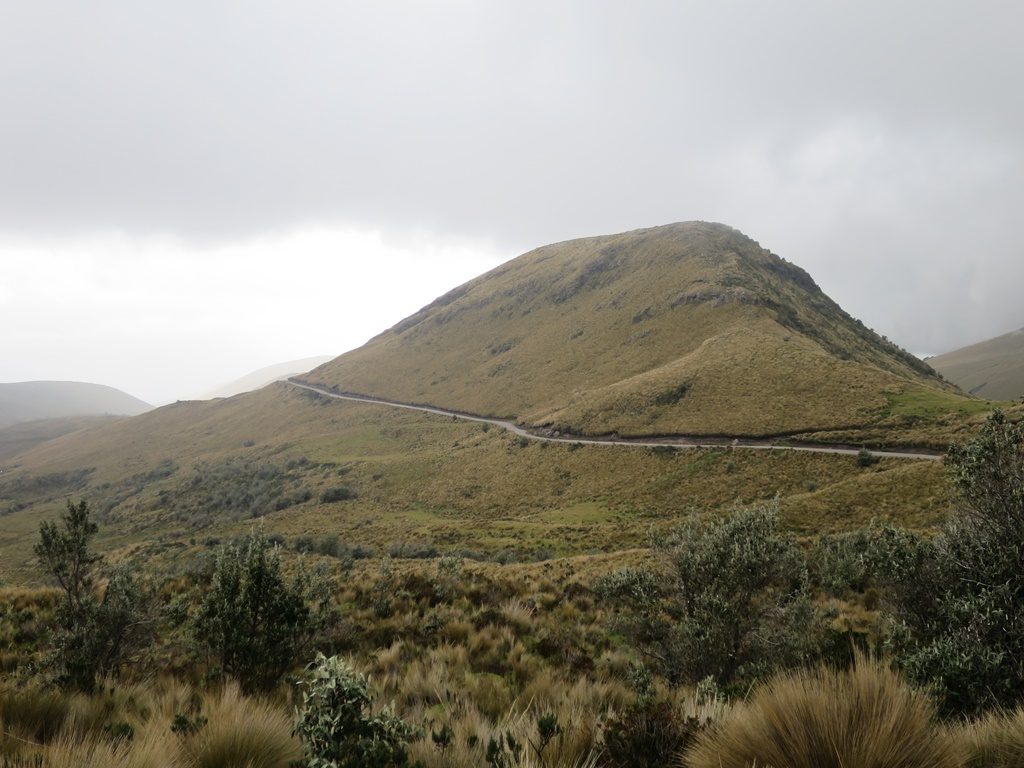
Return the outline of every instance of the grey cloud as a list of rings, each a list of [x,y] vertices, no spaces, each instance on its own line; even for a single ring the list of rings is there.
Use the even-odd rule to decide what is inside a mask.
[[[198,240],[226,240],[313,223],[348,222],[398,232],[417,228],[495,240],[513,251],[555,240],[691,218],[725,220],[806,269],[848,309],[916,352],[935,352],[1024,324],[1016,293],[1024,274],[1016,219],[1024,201],[1024,106],[1018,80],[1024,60],[1017,38],[1024,14],[1016,2],[670,2],[580,2],[556,3],[179,2],[7,3],[0,12],[0,231],[23,234],[118,229],[140,234],[165,232]]]

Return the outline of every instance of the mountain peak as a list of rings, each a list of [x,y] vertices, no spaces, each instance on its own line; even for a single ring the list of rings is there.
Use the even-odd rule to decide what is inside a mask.
[[[886,408],[887,395],[911,386],[945,388],[928,366],[863,326],[825,295],[807,272],[767,250],[740,231],[720,223],[691,221],[562,242],[537,248],[449,292],[362,347],[316,369],[305,379],[340,390],[517,419],[535,425],[549,424],[580,432],[771,434],[846,426]]]

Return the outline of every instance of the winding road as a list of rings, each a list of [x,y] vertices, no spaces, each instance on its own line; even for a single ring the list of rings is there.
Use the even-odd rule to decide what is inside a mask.
[[[787,451],[856,456],[862,448],[846,445],[817,445],[801,443],[781,444],[767,440],[690,438],[682,436],[651,438],[587,437],[559,434],[545,434],[524,428],[510,421],[486,417],[429,406],[404,403],[363,395],[338,393],[288,378],[287,383],[295,387],[313,392],[322,396],[340,400],[357,402],[415,411],[495,426],[527,439],[545,442],[609,446],[697,448],[731,448],[751,450]],[[871,455],[880,458],[891,458],[935,461],[943,458],[943,453],[926,451],[868,450]]]

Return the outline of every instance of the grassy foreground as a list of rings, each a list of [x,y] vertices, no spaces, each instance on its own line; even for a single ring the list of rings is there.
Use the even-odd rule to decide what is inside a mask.
[[[411,760],[429,768],[647,766],[647,752],[668,747],[690,768],[782,765],[797,768],[950,768],[1019,766],[1024,758],[1024,711],[997,713],[979,719],[941,723],[926,693],[911,688],[885,666],[860,658],[848,672],[826,668],[782,674],[755,688],[745,700],[727,701],[712,689],[656,687],[639,693],[635,677],[637,656],[604,628],[608,615],[586,586],[592,564],[560,562],[498,568],[468,564],[454,579],[425,564],[399,565],[387,575],[366,564],[340,584],[336,595],[345,617],[322,642],[330,650],[347,654],[369,677],[377,703],[392,702],[396,713],[419,730],[408,748]],[[301,756],[301,744],[292,733],[297,697],[290,681],[266,696],[245,696],[232,684],[203,684],[200,666],[179,667],[177,676],[168,676],[168,653],[180,661],[188,658],[179,638],[171,638],[139,671],[124,679],[109,681],[92,695],[63,693],[38,685],[30,673],[42,625],[55,600],[52,591],[10,589],[0,592],[0,617],[8,651],[4,656],[5,681],[0,688],[0,765],[10,768],[45,766],[56,768],[286,768]],[[537,740],[538,722],[553,715],[559,731],[538,756],[528,748],[513,763],[488,760],[487,744],[510,735],[523,746]],[[379,609],[382,580],[393,597],[386,612]]]

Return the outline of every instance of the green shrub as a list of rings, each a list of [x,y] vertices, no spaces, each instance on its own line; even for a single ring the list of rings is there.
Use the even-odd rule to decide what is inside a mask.
[[[283,576],[279,548],[271,546],[262,532],[254,530],[241,545],[222,547],[217,556],[208,588],[193,623],[193,636],[212,653],[219,664],[219,671],[237,679],[245,692],[271,690],[292,666],[327,617],[328,584],[322,575],[302,570],[289,582]]]
[[[195,529],[223,522],[225,518],[236,520],[258,517],[308,500],[312,496],[307,489],[298,489],[293,495],[286,494],[288,473],[279,466],[241,457],[233,457],[215,464],[200,463],[194,469],[190,478],[185,479],[162,496],[164,504],[170,508],[178,519]]]
[[[864,468],[878,464],[880,460],[878,456],[875,455],[867,449],[863,448],[857,452],[857,465]]]
[[[155,615],[153,597],[126,568],[114,569],[102,591],[98,585],[100,556],[91,551],[90,544],[98,529],[86,501],[81,500],[77,505],[69,501],[60,527],[48,520],[40,525],[40,539],[34,550],[44,570],[63,592],[51,632],[52,648],[48,663],[56,670],[57,680],[65,687],[92,692],[98,678],[114,674],[138,651],[150,643]]]
[[[357,498],[357,493],[352,489],[346,486],[336,486],[325,489],[321,494],[320,499],[321,503],[330,503],[349,500]]]
[[[1024,581],[1024,428],[1010,423],[999,410],[987,420],[976,440],[965,446],[952,446],[946,460],[959,498],[956,512],[938,536],[930,540],[907,534],[893,537],[882,564],[893,599],[894,627],[890,643],[902,668],[913,680],[932,686],[941,698],[944,714],[974,713],[993,706],[1012,707],[1024,700]]]
[[[815,582],[832,596],[842,596],[849,591],[861,592],[866,589],[874,572],[872,531],[866,530],[859,530],[854,532],[822,536],[811,552],[810,563]]]
[[[709,524],[691,522],[679,527],[657,544],[665,556],[670,574],[660,585],[652,573],[630,568],[598,583],[598,592],[617,599],[625,609],[614,621],[615,628],[626,633],[652,660],[656,667],[672,684],[693,683],[712,676],[721,685],[743,686],[779,667],[795,666],[817,655],[823,624],[811,601],[805,559],[792,538],[780,532],[775,506],[736,512],[725,519]]]
[[[298,712],[295,731],[302,740],[307,768],[401,768],[409,763],[405,746],[415,734],[415,729],[393,714],[389,707],[374,712],[366,680],[339,657],[328,658],[319,653],[308,669],[308,675],[302,687],[302,702]]]

